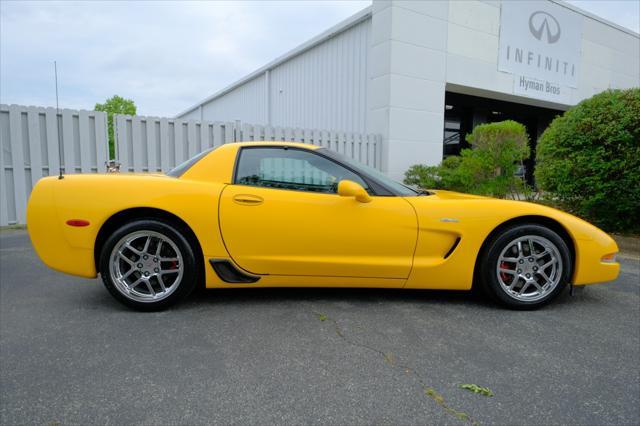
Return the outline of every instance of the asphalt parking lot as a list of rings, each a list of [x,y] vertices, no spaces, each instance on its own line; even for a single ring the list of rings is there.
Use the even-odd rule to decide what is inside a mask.
[[[593,286],[572,297],[565,292],[557,302],[538,312],[505,311],[470,294],[408,291],[299,289],[201,291],[174,309],[158,313],[140,313],[128,310],[113,300],[99,281],[71,277],[47,269],[37,258],[24,231],[0,232],[0,424],[265,424],[472,424],[638,424],[640,420],[640,275],[638,259],[622,260],[622,274],[616,282]],[[465,383],[488,387],[494,394],[492,398],[458,388]]]

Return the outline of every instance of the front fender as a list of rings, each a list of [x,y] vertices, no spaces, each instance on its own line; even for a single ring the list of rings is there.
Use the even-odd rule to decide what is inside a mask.
[[[508,223],[524,220],[552,220],[561,226],[571,238],[575,251],[575,265],[572,280],[574,284],[581,285],[612,280],[616,278],[619,272],[619,264],[612,262],[602,262],[603,256],[617,252],[618,248],[614,240],[604,232],[589,223],[570,214],[539,204],[474,196],[443,191],[437,191],[434,195],[426,197],[409,197],[405,198],[415,207],[419,222],[418,245],[415,252],[413,267],[406,288],[442,288],[466,290],[472,287],[475,264],[483,244],[495,230]],[[445,246],[457,238],[461,238],[458,245],[450,253],[440,247],[436,242],[446,242]]]
[[[617,253],[619,250],[615,240],[606,233],[595,226],[583,220],[568,213],[547,207],[537,206],[544,209],[545,215],[559,222],[571,237],[575,247],[575,260],[572,281],[574,285],[584,285],[615,280],[619,274],[620,264],[611,260],[603,261],[604,256]]]

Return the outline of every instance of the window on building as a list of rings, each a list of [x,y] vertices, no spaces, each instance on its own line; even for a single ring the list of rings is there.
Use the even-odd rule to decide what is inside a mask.
[[[241,151],[236,173],[235,184],[281,189],[327,193],[337,193],[338,182],[345,179],[355,181],[368,190],[367,184],[356,174],[336,163],[324,157],[309,151],[292,148],[272,147],[263,147],[259,148],[245,148]]]
[[[456,117],[445,117],[444,126],[444,146],[443,153],[445,158],[450,155],[459,155],[461,148],[461,126],[460,119]]]

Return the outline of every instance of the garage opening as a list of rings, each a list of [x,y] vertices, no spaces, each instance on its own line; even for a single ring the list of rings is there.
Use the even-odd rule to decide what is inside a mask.
[[[523,124],[526,128],[530,139],[531,157],[524,162],[524,170],[519,171],[530,185],[534,185],[534,178],[535,156],[537,141],[553,119],[564,111],[480,97],[449,92],[445,93],[444,141],[443,154],[445,158],[452,155],[460,155],[461,150],[470,146],[465,139],[468,134],[472,132],[473,128],[479,124],[509,120],[513,120]]]

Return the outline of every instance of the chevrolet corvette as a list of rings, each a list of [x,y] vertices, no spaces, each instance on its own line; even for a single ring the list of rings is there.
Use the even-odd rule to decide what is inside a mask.
[[[115,299],[136,310],[164,309],[185,297],[198,285],[214,288],[295,287],[347,287],[468,290],[478,287],[504,306],[516,309],[533,309],[548,303],[568,285],[579,286],[616,279],[619,272],[616,243],[604,232],[577,217],[543,205],[436,190],[417,191],[333,151],[308,144],[277,142],[229,143],[201,153],[165,174],[107,173],[42,178],[33,189],[27,206],[27,226],[35,251],[46,265],[64,273],[91,278],[100,275],[106,288]]]

